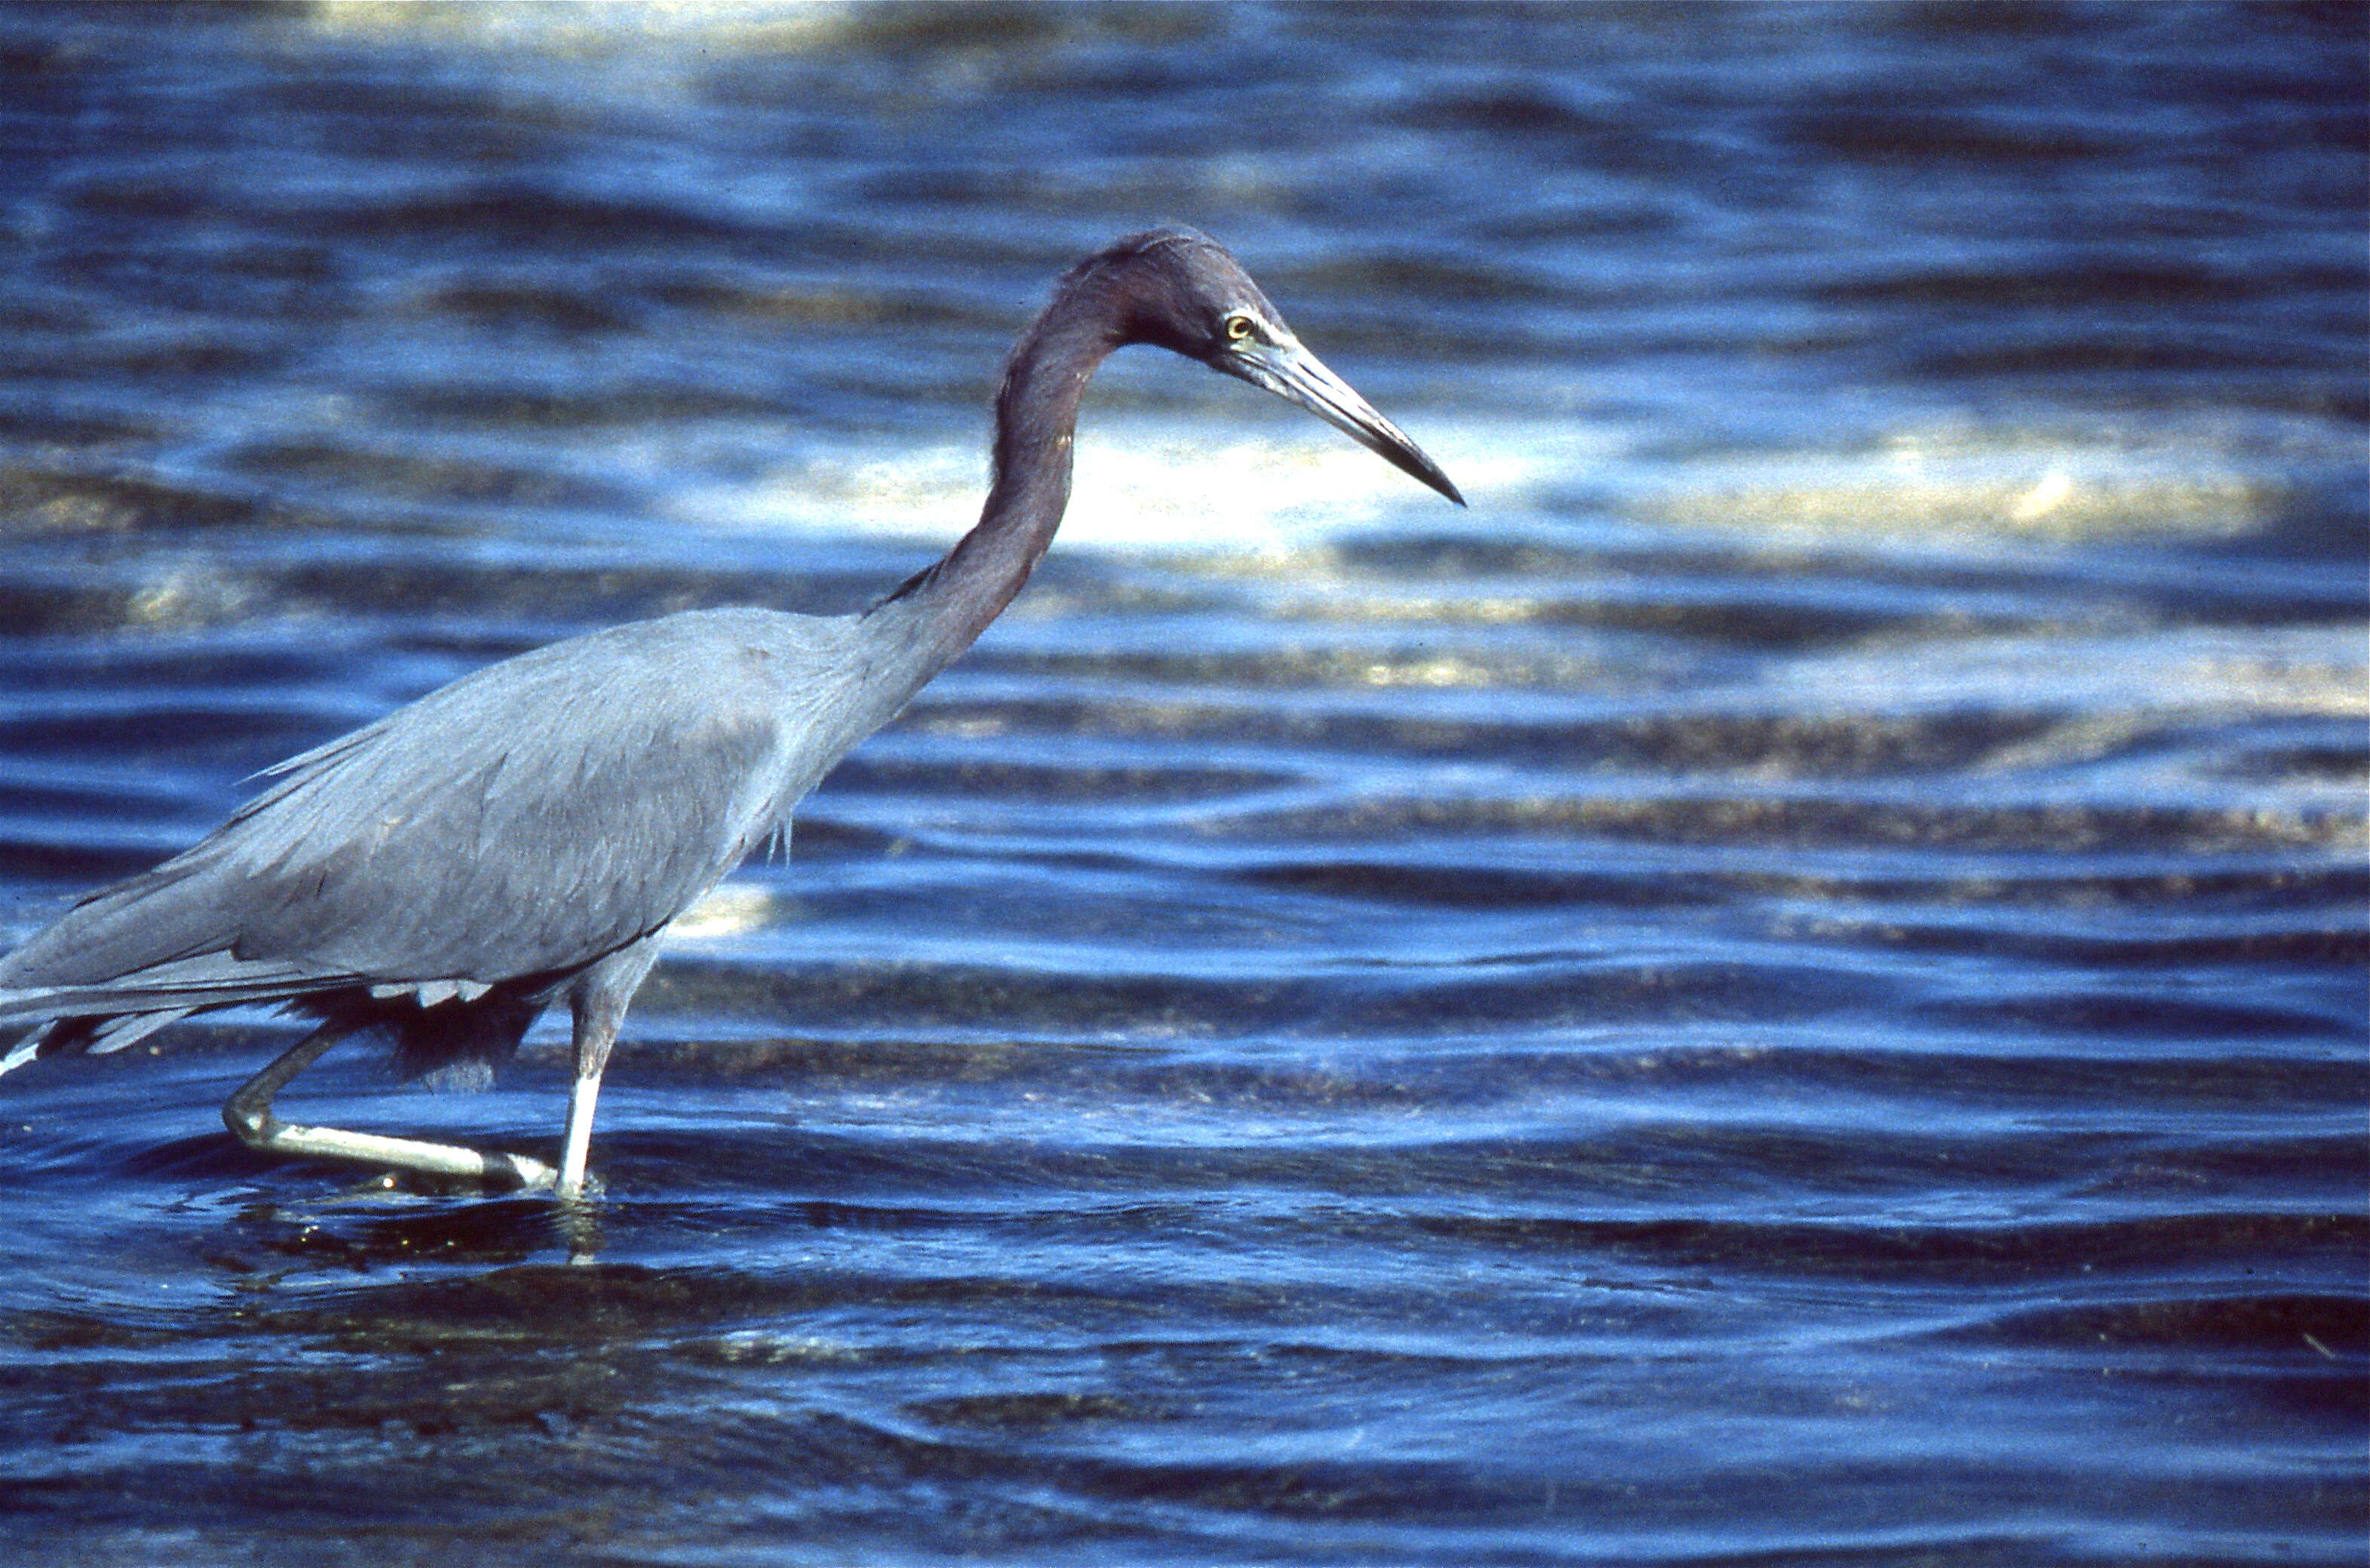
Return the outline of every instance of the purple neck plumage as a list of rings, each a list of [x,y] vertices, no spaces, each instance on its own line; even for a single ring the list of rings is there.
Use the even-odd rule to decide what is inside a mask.
[[[1068,277],[1009,355],[996,401],[993,481],[980,521],[942,559],[899,588],[869,613],[903,619],[931,673],[963,652],[1018,593],[1054,537],[1070,493],[1075,429],[1085,388],[1103,360],[1124,342],[1122,305],[1100,272],[1085,268]]]

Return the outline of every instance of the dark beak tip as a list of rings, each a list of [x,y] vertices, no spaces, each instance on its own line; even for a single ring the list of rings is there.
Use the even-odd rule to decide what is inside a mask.
[[[1467,508],[1467,503],[1456,486],[1444,476],[1434,477],[1425,476],[1425,484],[1459,508]]]
[[[1467,508],[1467,502],[1457,486],[1435,463],[1419,451],[1411,451],[1412,461],[1398,463],[1409,474],[1460,508]]]

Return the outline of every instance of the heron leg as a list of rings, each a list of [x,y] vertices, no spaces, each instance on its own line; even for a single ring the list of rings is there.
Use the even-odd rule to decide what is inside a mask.
[[[551,1168],[531,1158],[497,1152],[486,1153],[460,1146],[284,1123],[271,1112],[272,1097],[347,1033],[346,1025],[326,1022],[236,1092],[224,1104],[224,1119],[230,1131],[249,1148],[268,1152],[386,1166],[437,1176],[466,1178],[531,1190],[552,1185],[555,1174]]]
[[[559,1172],[554,1188],[555,1196],[565,1200],[581,1197],[586,1176],[591,1135],[606,1054],[614,1040],[614,1028],[592,1053],[586,1052],[587,1037],[580,1029],[578,1039],[578,1070],[571,1090],[565,1143]],[[588,1053],[598,1058],[589,1071],[584,1066]]]
[[[604,1071],[632,997],[656,958],[657,941],[654,933],[612,955],[582,974],[570,992],[575,1073],[572,1086],[563,1156],[553,1189],[556,1196],[568,1201],[582,1196],[592,1131]]]

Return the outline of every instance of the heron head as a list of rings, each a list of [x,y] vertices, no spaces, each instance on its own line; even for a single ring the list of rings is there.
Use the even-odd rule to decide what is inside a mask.
[[[1122,340],[1154,343],[1259,387],[1308,410],[1460,506],[1466,503],[1451,480],[1413,441],[1305,348],[1238,262],[1219,243],[1191,228],[1175,227],[1128,236],[1096,258],[1126,305]]]

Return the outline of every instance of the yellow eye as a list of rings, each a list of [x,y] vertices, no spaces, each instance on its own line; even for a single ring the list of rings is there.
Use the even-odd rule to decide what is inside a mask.
[[[1242,342],[1252,335],[1255,324],[1248,315],[1237,314],[1227,316],[1224,325],[1225,334],[1230,342]]]

